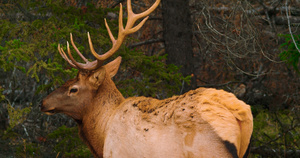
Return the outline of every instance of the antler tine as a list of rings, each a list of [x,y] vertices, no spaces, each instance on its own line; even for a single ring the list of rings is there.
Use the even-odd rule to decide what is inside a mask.
[[[119,19],[119,30],[118,37],[117,41],[113,36],[109,27],[106,20],[105,19],[105,24],[109,35],[113,44],[112,48],[104,54],[100,55],[95,52],[93,46],[92,48],[92,43],[89,36],[89,38],[90,48],[93,55],[94,55],[98,62],[102,62],[114,54],[119,48],[127,35],[135,32],[141,28],[144,24],[148,18],[149,17],[144,18],[139,24],[134,27],[133,26],[137,20],[148,15],[159,5],[160,1],[161,0],[156,0],[156,1],[149,9],[142,13],[136,14],[133,13],[131,5],[131,0],[127,0],[128,19],[127,22],[125,29],[124,30],[123,21],[123,15],[122,4],[120,4]]]
[[[116,41],[107,23],[106,18],[104,19],[105,21],[105,25],[108,31],[108,33],[113,44],[116,42]]]
[[[60,54],[63,58],[64,59],[69,63],[72,67],[77,69],[78,67],[72,63],[72,60],[71,62],[65,53],[61,47],[60,49],[60,44],[58,44],[58,50]]]
[[[120,4],[119,19],[119,31],[117,41],[114,37],[107,23],[106,18],[105,21],[105,25],[108,31],[108,33],[113,44],[111,49],[104,54],[100,55],[96,53],[93,46],[91,38],[89,32],[88,34],[88,38],[90,49],[93,55],[95,56],[96,60],[92,62],[89,62],[80,52],[74,43],[73,38],[71,33],[70,35],[71,43],[77,53],[86,63],[84,64],[75,61],[75,60],[72,55],[69,47],[69,43],[67,41],[67,50],[69,55],[69,59],[66,54],[60,46],[59,44],[58,48],[61,55],[72,67],[83,70],[92,70],[96,69],[101,66],[102,66],[103,62],[115,53],[119,48],[127,35],[135,32],[141,28],[144,24],[148,18],[144,16],[148,16],[158,5],[160,2],[160,0],[156,0],[156,1],[149,9],[142,13],[136,14],[133,13],[131,5],[131,0],[127,0],[128,19],[127,22],[125,29],[124,30],[123,21],[123,13],[122,4]],[[136,21],[142,17],[145,17],[137,26],[133,27]]]
[[[81,60],[82,58],[84,62],[88,62],[88,61],[80,52],[74,43],[72,35],[72,33],[70,33],[70,37],[71,43],[73,47],[77,53],[81,58]]]
[[[71,42],[74,48],[80,57],[86,62],[85,64],[77,62],[76,61],[73,57],[70,48],[68,40],[67,43],[67,50],[69,57],[68,59],[68,57],[64,51],[60,46],[60,44],[58,45],[58,49],[61,56],[73,67],[80,70],[87,70],[87,71],[96,69],[102,65],[104,63],[97,60],[90,62],[82,55],[74,43],[73,39],[72,34],[70,34]]]
[[[128,0],[127,3],[127,5],[128,13],[136,15],[138,19],[139,18],[144,17],[148,15],[153,11],[154,11],[159,4],[160,2],[160,0],[156,0],[154,4],[149,8],[145,11],[141,13],[137,14],[133,13],[132,9],[131,0]]]
[[[83,66],[84,65],[77,62],[76,61],[73,57],[71,51],[70,50],[69,43],[67,40],[67,50],[70,58],[73,64],[77,66],[76,67],[80,69],[84,69]]]
[[[107,23],[106,18],[105,21],[105,25],[108,31],[108,33],[111,39],[113,45],[111,49],[109,51],[102,55],[97,54],[94,49],[92,45],[92,43],[89,34],[88,35],[90,47],[92,54],[96,57],[99,62],[102,61],[102,62],[104,61],[114,54],[118,49],[121,46],[123,39],[125,36],[123,34],[124,30],[123,23],[123,15],[122,4],[120,3],[119,20],[119,29],[118,38],[116,41]],[[119,39],[121,42],[118,42]],[[121,38],[122,40],[120,40]]]
[[[133,18],[132,19],[134,22],[131,24],[133,25],[136,20],[141,18],[144,17],[148,16],[152,11],[154,11],[159,4],[160,2],[160,0],[156,0],[155,2],[150,8],[143,12],[138,14],[133,13],[132,9],[131,0],[128,0],[127,3],[128,16]],[[129,28],[133,27],[129,25],[126,25],[126,29]],[[129,24],[128,21],[127,24]]]
[[[94,49],[91,38],[90,37],[89,31],[87,34],[88,35],[88,39],[89,45],[91,52],[94,56],[97,55],[98,55]]]
[[[149,17],[148,16],[142,20],[138,25],[130,29],[126,30],[126,34],[130,34],[135,32],[139,30],[144,24]]]

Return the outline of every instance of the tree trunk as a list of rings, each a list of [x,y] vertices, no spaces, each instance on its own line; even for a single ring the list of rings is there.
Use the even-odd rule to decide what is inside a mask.
[[[180,71],[184,76],[193,75],[192,80],[190,85],[183,83],[182,89],[180,93],[183,93],[195,88],[196,86],[195,78],[194,73],[193,59],[192,42],[192,26],[189,7],[189,1],[185,0],[162,0],[163,20],[163,31],[165,43],[165,50],[168,55],[167,64],[173,64],[177,66],[181,67]]]

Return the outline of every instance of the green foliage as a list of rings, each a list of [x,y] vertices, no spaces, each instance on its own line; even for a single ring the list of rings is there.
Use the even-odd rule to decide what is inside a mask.
[[[54,148],[55,152],[58,153],[64,157],[89,157],[91,156],[91,152],[89,150],[86,145],[84,145],[80,138],[78,136],[78,128],[76,127],[68,128],[65,126],[61,126],[56,130],[49,134],[47,137],[49,141],[54,141],[57,143]]]
[[[285,43],[281,44],[280,47],[283,51],[279,54],[279,56],[281,60],[286,62],[287,64],[291,66],[295,69],[297,73],[300,73],[299,68],[299,64],[300,52],[296,49],[299,48],[300,48],[300,35],[293,35],[294,40],[295,38],[296,46],[292,39],[292,36],[289,34],[281,34],[278,36],[286,38],[285,39]]]
[[[5,100],[5,96],[3,94],[4,89],[0,86],[0,102],[4,100]]]
[[[9,104],[7,104],[7,109],[9,117],[9,126],[5,131],[1,131],[0,134],[1,135],[0,139],[5,140],[9,140],[8,146],[16,147],[16,153],[15,153],[17,157],[24,157],[28,156],[33,157],[39,152],[39,150],[36,143],[26,142],[26,139],[22,139],[22,142],[19,141],[20,135],[14,131],[14,127],[23,123],[25,120],[27,116],[31,111],[31,107],[27,107],[22,109],[15,108],[13,107]]]
[[[38,157],[36,156],[40,155],[40,147],[35,143],[27,142],[26,139],[23,139],[23,142],[19,145],[16,147],[16,157],[25,157],[23,158],[30,157]]]
[[[24,122],[26,118],[26,115],[31,111],[31,107],[27,107],[22,109],[18,109],[11,106],[12,105],[7,104],[7,108],[9,117],[9,126],[11,129],[15,127],[15,126]]]
[[[300,138],[300,129],[299,122],[297,122],[297,114],[289,110],[272,113],[261,109],[259,113],[254,117],[254,126],[252,142],[252,146],[259,147],[266,147],[278,150],[284,151],[292,149],[293,150],[299,150]]]
[[[62,68],[63,66],[59,63],[62,61],[52,60],[50,58],[46,61],[44,53],[48,51],[45,50],[41,51],[40,46],[43,47],[45,42],[40,41],[35,44],[21,41],[26,41],[28,40],[13,39],[9,41],[6,41],[4,46],[0,46],[0,62],[1,68],[5,71],[3,72],[9,71],[13,71],[11,70],[15,69],[19,70],[32,78],[34,78],[38,83],[40,80],[41,73],[50,77],[53,79],[52,82],[47,85],[43,85],[41,86],[48,87],[52,86],[58,83],[62,84],[64,80],[62,78],[65,76],[74,76],[77,71],[72,69],[68,69],[66,70]],[[53,49],[52,45],[47,45],[48,49]],[[59,71],[61,75],[57,75]],[[28,31],[30,30],[25,30]],[[29,37],[32,38],[34,37]]]
[[[3,70],[5,71],[9,71],[13,69],[14,68],[16,68],[24,72],[25,70],[24,66],[17,65],[13,64],[19,62],[22,60],[26,62],[28,62],[30,58],[30,55],[26,54],[23,54],[21,49],[20,49],[22,45],[24,45],[25,44],[18,39],[14,39],[14,40],[4,42],[6,43],[5,47],[0,46],[1,56],[0,61],[0,65],[1,65]]]
[[[190,76],[185,77],[178,73],[179,69],[176,65],[167,65],[165,62],[167,55],[161,56],[156,55],[152,56],[147,56],[142,53],[135,50],[131,50],[125,47],[124,47],[122,52],[120,54],[123,58],[123,63],[126,68],[121,74],[126,74],[130,73],[130,76],[122,76],[121,80],[117,84],[119,88],[123,95],[128,96],[132,96],[138,94],[144,96],[149,96],[153,97],[164,98],[172,96],[177,91],[178,93],[182,80],[189,84],[190,80]],[[162,97],[159,96],[162,95]]]
[[[38,82],[45,76],[49,77],[51,82],[40,86],[37,93],[58,84],[62,84],[67,78],[73,78],[78,70],[72,69],[65,69],[67,64],[60,56],[57,50],[58,43],[61,42],[65,43],[69,37],[69,33],[74,33],[75,39],[80,39],[80,41],[87,41],[86,32],[90,31],[92,35],[101,36],[100,32],[106,32],[106,29],[96,29],[86,24],[86,21],[94,22],[98,24],[103,28],[105,28],[103,23],[104,11],[101,9],[97,9],[92,5],[88,5],[87,14],[82,14],[80,9],[72,7],[66,7],[62,1],[47,1],[47,7],[39,7],[38,12],[45,18],[35,20],[31,23],[24,21],[19,21],[16,23],[5,20],[0,20],[0,41],[5,42],[0,45],[0,61],[1,69],[6,72],[15,69],[17,69],[26,74],[30,77],[35,79]],[[93,41],[95,45],[110,45],[110,41],[100,40],[107,37],[99,37],[98,39],[94,39]],[[22,7],[31,6],[44,5],[44,2],[38,1],[34,2],[30,1],[25,1]],[[85,46],[80,48],[80,50],[85,50],[82,48],[88,48],[87,42],[85,42]],[[51,16],[47,15],[50,11]]]
[[[0,41],[6,40],[5,44],[0,46],[0,62],[1,68],[5,71],[10,71],[16,68],[23,73],[39,82],[43,76],[47,76],[51,80],[46,84],[39,85],[37,93],[47,89],[58,84],[62,84],[67,78],[73,78],[78,70],[66,68],[64,67],[70,67],[60,56],[57,50],[58,42],[66,43],[69,37],[69,33],[73,33],[75,43],[80,51],[85,52],[89,52],[86,32],[90,32],[93,39],[93,43],[98,49],[101,48],[105,51],[111,48],[111,42],[104,24],[104,17],[108,11],[116,11],[119,9],[97,9],[92,5],[88,5],[87,11],[84,15],[81,9],[73,7],[65,7],[60,0],[59,1],[47,2],[48,7],[39,7],[38,12],[45,17],[47,13],[51,12],[51,16],[42,20],[40,19],[35,20],[31,23],[21,21],[16,24],[4,20],[0,20],[0,27],[3,28],[0,32]],[[156,56],[148,57],[137,51],[126,48],[119,51],[124,60],[125,66],[129,66],[132,70],[141,74],[137,79],[133,77],[129,79],[124,77],[122,84],[131,84],[126,86],[121,86],[123,94],[127,96],[137,95],[156,96],[166,90],[167,96],[169,96],[179,89],[182,80],[188,82],[189,78],[184,77],[178,73],[178,68],[173,65],[166,65],[164,62],[167,56]],[[117,20],[107,21],[116,36],[118,29]],[[38,1],[34,2],[27,2],[26,6],[31,6],[42,5],[42,2]],[[90,26],[91,23],[100,27],[98,29]],[[78,56],[74,56],[76,60],[81,61]]]

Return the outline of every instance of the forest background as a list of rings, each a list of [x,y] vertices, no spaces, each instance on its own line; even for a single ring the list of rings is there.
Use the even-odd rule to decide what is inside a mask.
[[[147,96],[161,99],[176,95],[198,87],[212,87],[225,90],[233,93],[239,98],[251,106],[254,118],[254,128],[251,145],[251,157],[300,157],[300,72],[299,68],[300,48],[300,0],[215,0],[211,1],[201,0],[162,0],[160,6],[151,14],[149,19],[140,31],[128,37],[118,52],[112,59],[119,55],[123,58],[120,70],[114,80],[119,89],[125,97],[136,96]],[[118,27],[118,20],[119,3],[123,3],[123,10],[126,10],[126,0],[0,0],[0,157],[92,157],[91,153],[78,137],[76,124],[72,119],[60,114],[48,116],[38,111],[41,100],[65,81],[75,76],[77,71],[69,66],[60,56],[56,48],[60,42],[66,50],[66,44],[72,32],[76,44],[87,57],[93,59],[88,47],[87,32],[90,32],[96,50],[100,54],[109,49],[111,44],[103,19],[106,18],[116,38]],[[155,0],[132,0],[133,10],[138,13],[143,11],[153,4]],[[123,17],[126,21],[126,12]]]

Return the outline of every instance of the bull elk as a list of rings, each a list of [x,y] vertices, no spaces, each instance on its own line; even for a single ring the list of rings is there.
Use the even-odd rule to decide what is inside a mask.
[[[142,13],[136,14],[132,12],[131,4],[131,0],[127,0],[128,19],[125,29],[123,25],[122,5],[121,4],[119,15],[119,31],[117,40],[114,38],[105,20],[105,24],[112,42],[112,47],[109,51],[102,55],[97,54],[93,47],[89,33],[88,38],[90,49],[96,60],[89,62],[78,50],[73,41],[72,34],[70,36],[71,43],[77,53],[86,63],[82,63],[76,62],[72,56],[68,42],[67,45],[68,56],[58,44],[58,49],[62,57],[73,67],[79,70],[76,78],[70,80],[46,97],[43,101],[41,107],[41,111],[50,115],[57,113],[63,113],[71,117],[77,122],[79,129],[79,135],[87,145],[95,157],[134,158],[152,158],[198,157],[218,158],[225,157],[229,157],[240,158],[246,155],[250,140],[253,128],[253,121],[250,106],[239,100],[232,94],[224,91],[210,88],[201,88],[193,90],[181,95],[162,100],[145,97],[132,97],[125,99],[116,87],[111,78],[116,74],[121,62],[121,56],[109,63],[103,66],[104,61],[114,54],[118,50],[126,35],[133,33],[140,29],[147,19],[149,14],[159,5],[160,0],[157,0],[149,9]],[[134,26],[134,24],[139,18],[144,18],[138,25]]]

